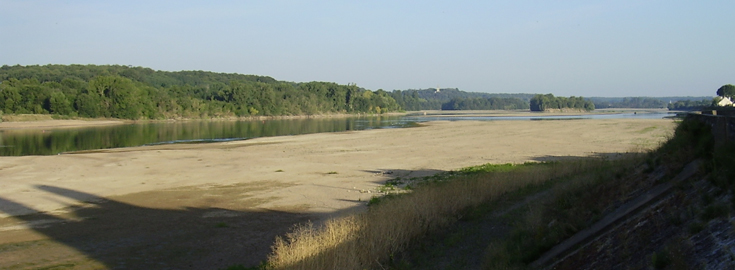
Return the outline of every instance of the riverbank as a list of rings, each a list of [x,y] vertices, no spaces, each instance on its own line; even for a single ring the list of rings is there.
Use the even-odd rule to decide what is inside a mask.
[[[166,119],[144,120],[111,119],[99,118],[84,118],[62,119],[55,119],[52,115],[34,114],[25,114],[21,115],[3,115],[3,121],[0,121],[0,131],[5,130],[34,129],[80,128],[87,127],[136,123],[177,122],[198,121],[258,121],[284,119],[339,118],[370,116],[378,116],[373,114],[329,114],[307,115],[281,116],[263,116],[241,117],[203,118],[184,118]],[[405,115],[405,113],[386,113],[379,116],[400,116]]]
[[[420,116],[443,117],[507,117],[511,116],[515,117],[554,116],[592,115],[626,114],[634,113],[655,114],[663,114],[672,113],[667,109],[645,108],[607,108],[603,109],[598,109],[591,111],[551,111],[535,112],[527,110],[436,110],[414,111],[406,112],[406,116]]]
[[[90,118],[56,119],[50,115],[37,114],[5,115],[0,123],[0,130],[36,129],[74,128],[135,123],[160,122],[213,121],[258,121],[282,119],[338,118],[370,116],[410,116],[419,117],[423,116],[432,117],[509,117],[558,116],[614,114],[637,112],[638,113],[668,113],[668,109],[612,109],[603,109],[587,112],[533,112],[526,110],[463,110],[459,111],[445,110],[434,110],[399,112],[394,112],[377,115],[373,114],[328,114],[306,115],[282,116],[225,117],[217,118],[183,118],[148,120],[137,120]]]
[[[400,177],[417,177],[479,164],[492,163],[496,164],[554,160],[590,156],[615,156],[619,153],[652,148],[672,133],[674,121],[665,119],[597,119],[560,121],[442,121],[425,123],[420,128],[384,129],[263,138],[222,143],[166,145],[100,150],[82,153],[48,156],[0,157],[0,217],[0,242],[0,246],[37,241],[50,244],[46,246],[33,246],[0,256],[0,262],[49,261],[67,260],[100,262],[108,267],[120,258],[120,249],[152,252],[161,246],[166,251],[161,260],[180,266],[191,262],[192,256],[174,252],[186,245],[213,247],[194,255],[199,259],[193,268],[216,268],[238,263],[258,263],[269,252],[274,236],[288,231],[292,225],[310,220],[316,222],[352,211],[361,211],[377,189],[385,180]],[[85,247],[113,236],[106,236],[111,230],[119,231],[120,245],[94,251],[83,251],[76,243],[66,243],[64,239],[75,239],[74,234],[100,236],[100,241],[90,237]],[[123,239],[141,239],[140,231],[169,232],[151,239],[157,243],[127,241]],[[42,258],[9,258],[13,254],[50,254]],[[135,224],[115,225],[123,220],[136,220]],[[180,228],[181,223],[192,224]],[[11,264],[0,264],[1,269]]]
[[[117,119],[85,119],[81,118],[77,119],[55,119],[52,115],[34,114],[23,114],[19,115],[3,115],[0,124],[0,131],[5,130],[42,129],[40,130],[67,128],[75,128],[101,126],[118,125],[132,122],[132,121]]]

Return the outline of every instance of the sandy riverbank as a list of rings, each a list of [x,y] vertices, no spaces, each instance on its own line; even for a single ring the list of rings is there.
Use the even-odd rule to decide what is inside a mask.
[[[418,128],[386,129],[264,138],[226,143],[167,145],[93,151],[86,153],[46,156],[0,157],[0,216],[20,215],[40,211],[49,213],[37,218],[0,218],[0,244],[48,239],[67,239],[59,235],[71,233],[74,228],[67,228],[58,234],[49,231],[49,219],[68,224],[77,223],[80,235],[88,235],[99,229],[101,235],[111,229],[104,227],[95,230],[93,220],[123,219],[141,216],[152,211],[161,221],[151,221],[150,226],[170,222],[169,214],[194,215],[196,220],[203,218],[232,218],[250,215],[279,215],[264,221],[264,217],[226,222],[243,224],[238,235],[253,243],[232,243],[215,250],[245,245],[246,250],[254,250],[249,262],[263,260],[274,235],[283,233],[292,225],[306,219],[317,220],[348,211],[361,210],[373,194],[359,191],[373,189],[389,178],[420,176],[486,163],[517,163],[583,156],[606,155],[654,147],[672,133],[674,121],[665,119],[612,119],[606,120],[526,121],[444,121],[427,123]],[[57,245],[55,254],[78,254],[68,258],[89,257],[109,267],[120,250],[100,251],[80,254],[73,244]],[[213,236],[212,243],[229,244],[220,240],[235,237],[231,235]],[[20,249],[17,255],[45,251]],[[41,226],[24,234],[24,228],[34,227],[32,220]],[[133,213],[115,212],[117,208],[134,209]],[[205,256],[231,256],[218,251]],[[243,258],[241,253],[233,253],[230,259]],[[247,228],[262,226],[256,231]],[[14,256],[15,261],[25,261]],[[202,263],[212,262],[202,258]]]
[[[353,200],[370,198],[370,195],[347,192],[355,189],[359,190],[372,188],[386,178],[378,172],[393,171],[392,177],[414,176],[486,163],[520,162],[628,151],[643,147],[651,147],[671,132],[672,120],[621,120],[450,122],[431,122],[420,128],[371,130],[366,131],[265,138],[226,143],[191,145],[172,145],[105,150],[89,153],[54,156],[0,157],[0,176],[3,180],[0,197],[17,202],[39,211],[52,211],[74,203],[78,200],[56,196],[35,188],[40,185],[56,186],[104,197],[146,191],[204,185],[226,185],[264,181],[283,183],[291,186],[263,193],[258,197],[271,198],[258,207],[308,206],[309,210],[327,212],[355,205]],[[4,209],[4,215],[24,214],[25,211]]]
[[[70,128],[91,127],[96,126],[117,125],[127,123],[122,120],[44,120],[42,121],[33,121],[11,122],[4,122],[0,123],[0,130],[30,129],[47,129]]]

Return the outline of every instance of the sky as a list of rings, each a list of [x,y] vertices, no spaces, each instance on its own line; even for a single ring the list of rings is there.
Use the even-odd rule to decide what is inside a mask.
[[[293,82],[326,81],[344,84],[353,83],[370,90],[397,90],[435,88],[458,88],[463,91],[497,93],[551,93],[557,96],[714,96],[721,85],[735,83],[735,1],[651,1],[647,0],[587,1],[380,1],[156,1],[24,1],[0,0],[0,65],[91,64],[101,65],[114,64],[138,66],[167,71],[193,70],[262,75]]]

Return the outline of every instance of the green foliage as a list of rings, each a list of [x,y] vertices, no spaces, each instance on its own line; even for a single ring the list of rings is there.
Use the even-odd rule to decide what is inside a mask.
[[[676,127],[673,137],[662,145],[654,154],[662,158],[663,163],[675,165],[682,165],[688,162],[693,158],[704,158],[709,159],[712,157],[714,146],[714,140],[712,135],[710,126],[697,120],[689,119],[685,119]]]
[[[655,252],[651,255],[652,265],[655,269],[663,269],[671,263],[671,259],[667,250],[661,250],[663,251]]]
[[[723,97],[735,98],[735,85],[729,84],[728,84],[721,86],[716,92],[718,96]]]
[[[528,101],[533,94],[494,94],[486,93],[466,92],[453,88],[439,90],[433,89],[411,90],[395,90],[389,94],[397,103],[402,109],[411,111],[426,110],[464,110],[517,109],[528,109]]]
[[[693,235],[698,233],[705,229],[705,225],[701,222],[696,221],[689,224],[688,229],[689,233]]]
[[[529,106],[527,102],[517,98],[503,98],[493,97],[491,98],[452,98],[449,102],[442,104],[442,110],[510,110],[525,109]]]
[[[240,264],[232,265],[226,268],[220,269],[223,270],[262,270],[273,269],[265,262],[260,262],[262,263],[257,266],[245,267],[244,265]]]
[[[551,94],[541,95],[540,94],[533,97],[530,101],[530,111],[544,111],[556,109],[563,109],[567,108],[574,109],[578,109],[590,111],[595,109],[595,106],[592,101],[586,100],[582,97],[576,97],[572,96],[568,98],[564,97],[556,97]]]
[[[711,204],[713,205],[708,205],[703,211],[701,214],[701,218],[703,221],[707,221],[720,217],[727,215],[729,212],[729,207],[723,204]]]
[[[367,205],[369,206],[373,206],[376,205],[381,202],[381,197],[374,196],[368,201]]]
[[[658,98],[640,97],[626,97],[621,99],[609,98],[590,98],[594,105],[596,109],[605,108],[666,108],[668,103]]]
[[[85,65],[6,66],[0,67],[0,109],[8,113],[21,114],[30,113],[90,117],[108,117],[128,119],[198,118],[240,116],[310,115],[325,113],[383,113],[401,110],[400,105],[386,92],[380,89],[374,92],[352,85],[342,85],[326,82],[295,83],[278,81],[269,77],[250,75],[218,73],[199,71],[184,71],[176,72],[154,71],[148,68],[111,65],[107,66]]]
[[[460,169],[459,172],[465,174],[485,173],[496,172],[507,172],[519,168],[518,166],[527,166],[540,165],[544,163],[525,163],[521,165],[515,165],[510,163],[502,164],[495,164],[487,163],[487,164],[475,166],[467,167]]]
[[[713,100],[703,100],[699,101],[689,100],[680,100],[675,102],[674,102],[667,105],[668,110],[702,110],[702,109],[713,105]]]

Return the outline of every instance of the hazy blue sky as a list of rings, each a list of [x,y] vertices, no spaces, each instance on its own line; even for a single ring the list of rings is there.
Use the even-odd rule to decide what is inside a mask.
[[[0,65],[67,64],[118,64],[149,67],[156,70],[195,70],[264,75],[287,81],[329,81],[343,84],[350,83],[373,90],[414,89],[440,87],[454,87],[467,91],[503,93],[551,93],[561,96],[665,96],[672,95],[713,96],[721,85],[735,82],[735,1],[458,1],[47,1],[0,1]]]

